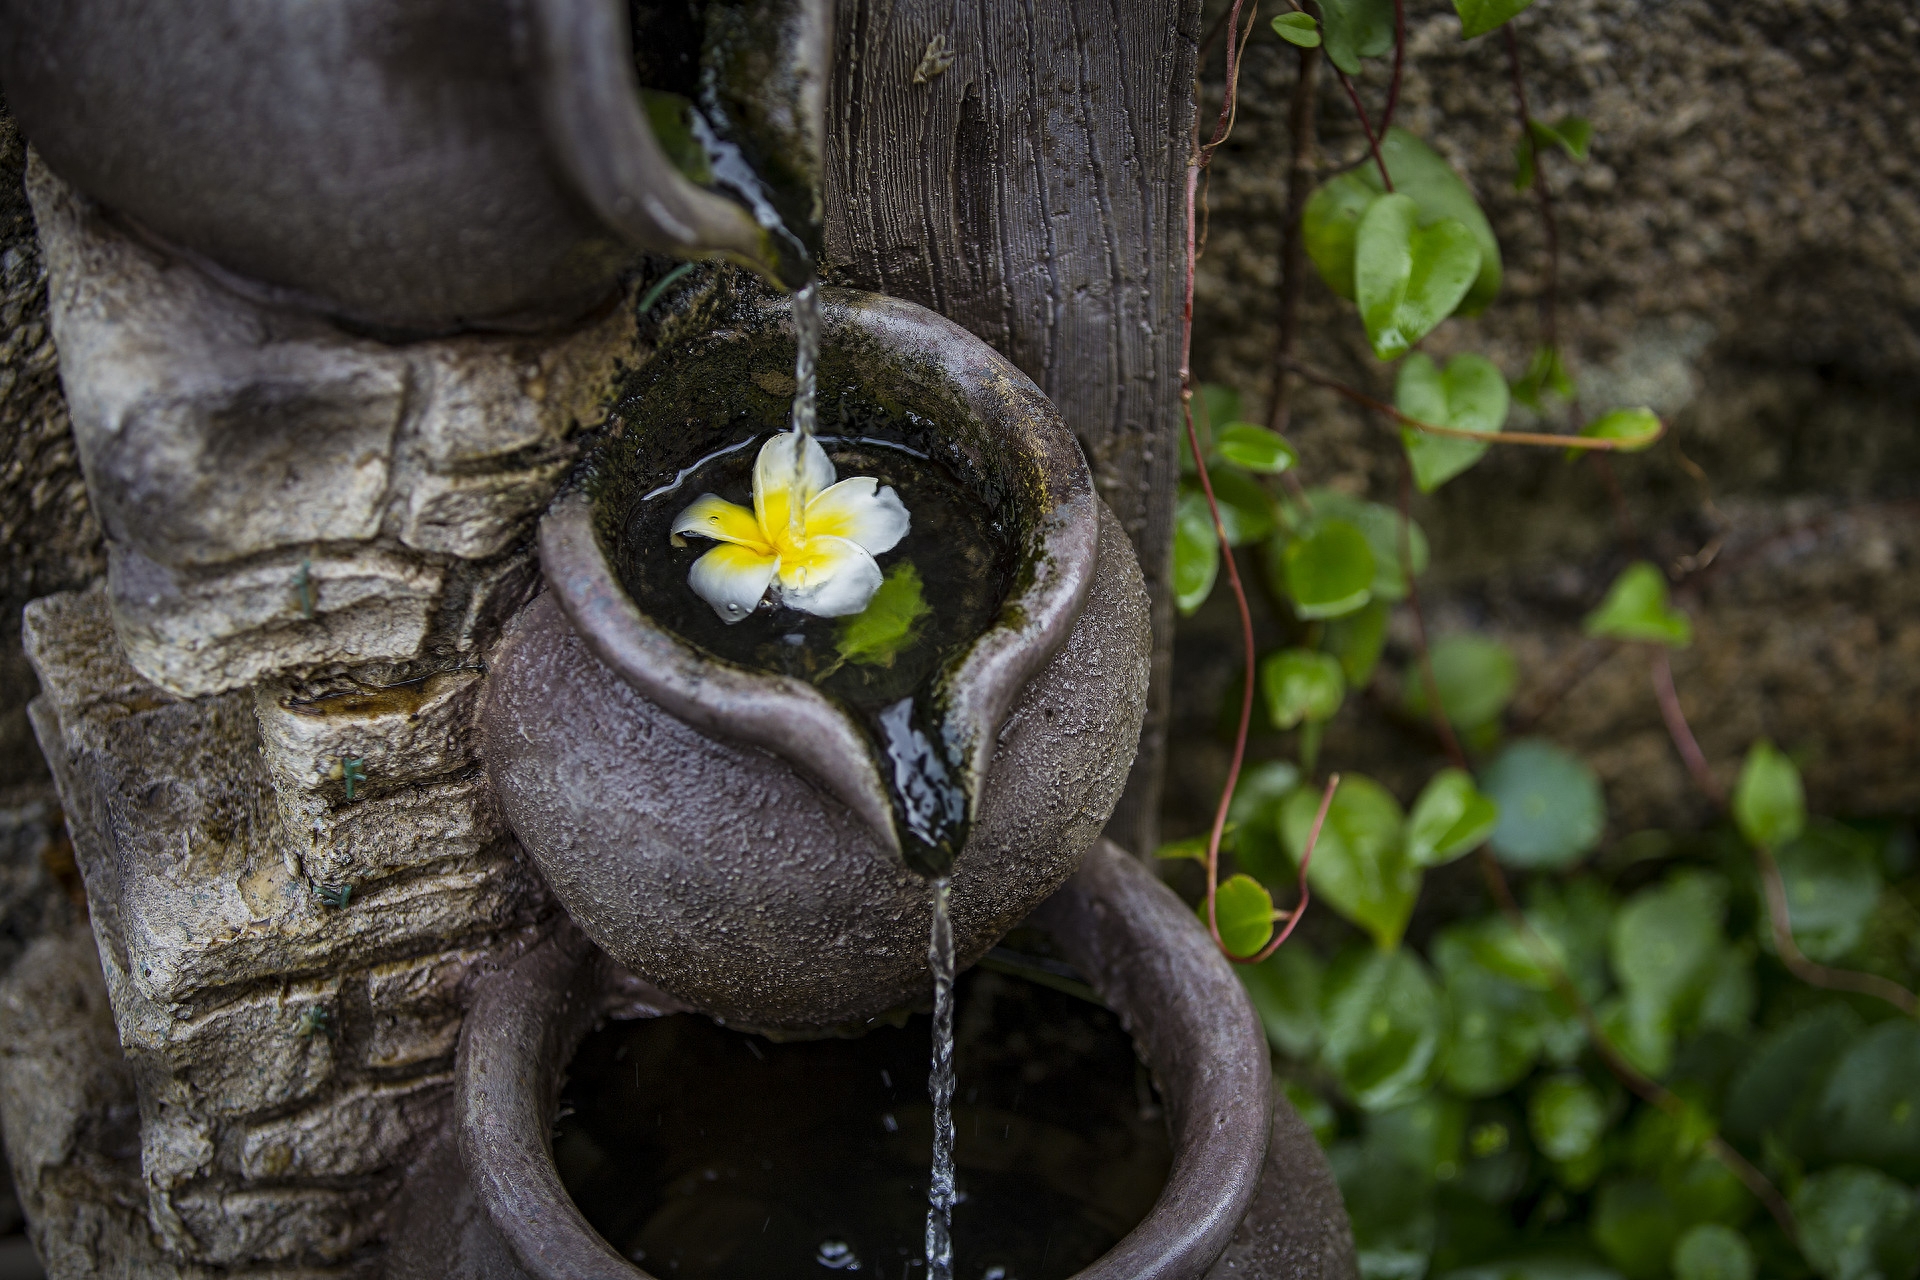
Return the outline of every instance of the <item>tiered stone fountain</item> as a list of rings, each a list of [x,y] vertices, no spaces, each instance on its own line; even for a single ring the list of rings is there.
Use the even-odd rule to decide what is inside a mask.
[[[0,1105],[15,1171],[52,1275],[634,1276],[567,1203],[546,1150],[555,1090],[572,1046],[596,1019],[689,1009],[786,1032],[855,1026],[917,996],[926,925],[864,762],[789,728],[797,717],[831,738],[835,712],[701,655],[647,622],[608,571],[588,489],[553,503],[584,452],[657,468],[685,423],[621,411],[660,352],[697,350],[749,312],[777,333],[779,311],[724,268],[656,288],[671,264],[635,249],[730,257],[792,281],[793,257],[741,208],[675,173],[641,115],[619,4],[538,2],[520,28],[466,6],[360,0],[269,15],[247,3],[173,9],[101,1],[51,11],[0,3],[0,81],[41,154],[30,173],[64,385],[111,563],[105,583],[29,607],[26,644],[44,688],[33,721],[56,775],[88,898],[91,934],[39,947],[0,997]],[[955,866],[955,912],[965,961],[1037,907],[1080,972],[1129,1023],[1170,1104],[1177,1162],[1155,1212],[1089,1275],[1340,1277],[1353,1267],[1342,1214],[1311,1137],[1271,1091],[1258,1022],[1194,919],[1137,862],[1095,838],[1118,800],[1148,692],[1148,601],[1126,532],[1104,507],[1069,429],[1026,375],[965,330],[904,302],[839,294],[828,340],[877,350],[859,377],[965,435],[974,463],[1013,477],[1008,518],[1030,531],[1021,589],[949,681],[975,779],[973,836]],[[819,190],[830,15],[810,2],[741,14],[781,37],[746,59],[764,130]],[[777,791],[803,819],[760,843],[746,872],[691,885],[675,866]],[[704,950],[693,919],[749,941]],[[917,84],[947,71],[929,44]]]

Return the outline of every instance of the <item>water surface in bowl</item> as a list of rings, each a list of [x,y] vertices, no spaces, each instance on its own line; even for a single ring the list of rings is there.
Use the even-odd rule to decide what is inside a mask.
[[[961,484],[945,465],[909,445],[877,436],[824,435],[819,438],[841,477],[870,476],[896,491],[909,511],[910,530],[900,544],[877,558],[888,579],[864,615],[830,619],[768,604],[744,620],[727,624],[689,586],[688,571],[715,543],[699,537],[670,538],[671,522],[692,500],[707,492],[750,508],[753,465],[765,433],[723,445],[638,498],[626,517],[614,559],[623,586],[646,614],[698,648],[744,667],[805,680],[849,707],[875,745],[910,862],[927,874],[943,874],[965,839],[968,801],[944,746],[934,677],[962,654],[994,621],[1008,592],[1014,564],[1014,537],[994,508]]]
[[[554,1151],[563,1181],[588,1220],[617,1250],[663,1280],[799,1280],[841,1269],[888,1280],[922,1277],[931,1113],[925,1090],[929,1019],[916,1015],[903,1027],[881,1027],[860,1038],[779,1044],[683,1015],[605,1027],[585,1040],[570,1067]],[[1056,1280],[1073,1275],[1110,1249],[1152,1209],[1171,1163],[1167,1129],[1148,1076],[1114,1015],[1088,1002],[1015,978],[975,970],[960,979],[957,1058],[961,1087],[955,1105],[959,1202],[952,1213],[957,1275],[965,1280]]]

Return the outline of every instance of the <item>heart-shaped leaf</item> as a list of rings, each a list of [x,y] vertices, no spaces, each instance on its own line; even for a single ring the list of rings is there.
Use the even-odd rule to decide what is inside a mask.
[[[1526,868],[1565,868],[1599,843],[1605,823],[1604,802],[1598,780],[1582,760],[1548,743],[1523,739],[1510,745],[1486,770],[1481,781],[1486,794],[1499,805],[1500,816],[1491,840],[1493,851],[1508,865]]]
[[[1469,633],[1451,633],[1436,640],[1430,649],[1429,657],[1442,710],[1457,729],[1471,731],[1494,721],[1507,706],[1518,684],[1519,667],[1511,651],[1497,640]],[[1424,672],[1416,662],[1409,665],[1403,683],[1407,712],[1419,718],[1431,715]]]
[[[1821,963],[1843,960],[1862,940],[1884,889],[1880,852],[1874,841],[1858,831],[1834,822],[1820,822],[1775,849],[1795,942],[1808,957]]]
[[[1193,614],[1210,594],[1219,568],[1218,537],[1203,494],[1196,491],[1182,491],[1177,501],[1175,523],[1173,581],[1176,605],[1182,614]]]
[[[1238,470],[1211,466],[1208,473],[1229,545],[1237,547],[1264,539],[1274,532],[1277,525],[1277,514],[1274,499],[1256,480]]]
[[[1326,53],[1335,66],[1348,75],[1359,75],[1361,58],[1382,56],[1394,46],[1394,6],[1391,0],[1322,0],[1321,9],[1325,20],[1324,35]]]
[[[1266,889],[1251,877],[1244,874],[1235,874],[1218,884],[1215,902],[1215,919],[1222,942],[1230,953],[1237,956],[1251,956],[1260,951],[1270,939],[1274,930],[1274,910],[1271,896]],[[1203,920],[1206,908],[1203,901],[1199,907]]]
[[[1429,226],[1449,217],[1458,220],[1472,232],[1481,254],[1479,273],[1458,311],[1467,317],[1483,311],[1497,296],[1503,275],[1499,244],[1472,191],[1446,161],[1417,137],[1395,126],[1380,140],[1381,157],[1393,179],[1394,192],[1413,198],[1420,211],[1420,226]],[[1376,166],[1367,163],[1329,180],[1313,193],[1303,213],[1303,234],[1307,251],[1326,283],[1339,297],[1355,298],[1355,243],[1359,220],[1384,189]]]
[[[1312,889],[1339,913],[1368,931],[1382,949],[1397,946],[1411,915],[1421,882],[1421,871],[1407,860],[1403,840],[1403,814],[1396,799],[1376,782],[1354,773],[1342,778],[1314,850],[1308,873]],[[1283,803],[1280,818],[1281,837],[1296,865],[1304,853],[1321,797],[1317,789],[1303,786]]]
[[[1384,648],[1388,618],[1388,608],[1377,598],[1359,611],[1328,622],[1323,636],[1324,650],[1338,658],[1349,688],[1362,689],[1368,685]],[[1376,598],[1378,593],[1376,576]]]
[[[1289,880],[1293,873],[1279,838],[1278,815],[1283,800],[1299,785],[1300,771],[1289,761],[1273,760],[1253,765],[1241,774],[1229,808],[1229,823],[1235,832],[1234,853],[1239,867],[1261,881],[1276,884]]]
[[[1732,799],[1732,811],[1741,834],[1749,843],[1773,850],[1799,836],[1805,827],[1806,813],[1804,790],[1799,771],[1792,760],[1763,738],[1752,745],[1746,757]]]
[[[1332,718],[1344,700],[1345,682],[1340,663],[1331,655],[1304,649],[1288,649],[1269,655],[1261,664],[1259,675],[1270,718],[1275,727],[1282,730],[1294,728],[1304,721],[1324,722]]]
[[[1444,769],[1421,790],[1407,822],[1407,849],[1409,858],[1416,866],[1429,867],[1446,864],[1486,842],[1499,820],[1499,806],[1476,789],[1470,776],[1461,769]]]
[[[1270,1044],[1280,1052],[1296,1059],[1308,1059],[1320,1040],[1319,1004],[1322,981],[1321,965],[1312,952],[1298,946],[1282,947],[1261,964],[1234,966],[1260,1018]]]
[[[1670,607],[1667,579],[1657,567],[1646,561],[1632,563],[1618,576],[1600,606],[1586,617],[1582,626],[1588,635],[1657,643],[1677,648],[1689,645],[1693,636],[1688,616]]]
[[[1453,359],[1443,372],[1425,353],[1415,353],[1401,366],[1396,383],[1396,405],[1405,415],[1433,425],[1493,434],[1503,428],[1509,410],[1509,390],[1497,367],[1482,357],[1466,353]],[[1440,436],[1405,427],[1400,431],[1418,487],[1425,494],[1477,463],[1489,447],[1489,443]]]
[[[1439,1058],[1445,1026],[1445,1004],[1418,957],[1406,950],[1386,952],[1352,946],[1335,958],[1324,977],[1321,998],[1322,1056],[1347,1094],[1362,1110],[1379,1111],[1411,1101],[1420,1096]]]
[[[1355,611],[1367,604],[1375,574],[1374,555],[1365,535],[1351,523],[1337,518],[1317,521],[1306,533],[1287,542],[1280,555],[1283,586],[1299,617],[1310,620],[1338,617]]]
[[[1463,39],[1470,39],[1497,28],[1530,6],[1533,0],[1454,0],[1454,4],[1461,21]]]
[[[1289,12],[1273,18],[1271,25],[1276,34],[1291,44],[1305,48],[1319,47],[1322,40],[1315,18],[1302,12]]]
[[[1407,598],[1408,584],[1402,561],[1410,559],[1413,574],[1423,573],[1429,564],[1429,545],[1418,522],[1403,519],[1397,510],[1384,504],[1366,501],[1332,489],[1316,488],[1305,493],[1315,519],[1335,519],[1352,524],[1365,536],[1373,558],[1374,574],[1369,590],[1375,600],[1398,601]]]
[[[1226,425],[1217,434],[1215,448],[1221,458],[1245,469],[1262,474],[1279,474],[1298,462],[1298,454],[1290,443],[1278,433],[1251,423],[1237,422]]]
[[[1480,271],[1480,251],[1470,230],[1455,218],[1443,219],[1424,229],[1419,226],[1419,208],[1410,196],[1395,194],[1378,197],[1363,215],[1356,230],[1354,275],[1356,300],[1373,349],[1382,360],[1395,360],[1457,309]]]

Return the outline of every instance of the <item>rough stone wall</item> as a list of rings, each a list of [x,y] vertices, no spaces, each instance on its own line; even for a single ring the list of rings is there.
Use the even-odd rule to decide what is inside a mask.
[[[36,599],[24,608],[24,650],[42,689],[30,712],[64,809],[118,1046],[88,1030],[100,1009],[79,940],[24,970],[0,1005],[20,1033],[11,1068],[0,1063],[0,1113],[9,1121],[11,1158],[56,1277],[124,1265],[143,1275],[375,1274],[389,1205],[423,1145],[447,1125],[454,1046],[472,978],[541,935],[554,910],[497,810],[479,763],[473,725],[492,636],[538,582],[531,527],[609,402],[621,369],[644,358],[631,297],[573,331],[543,340],[469,337],[388,346],[242,299],[134,241],[35,163],[29,172],[76,447],[108,545],[105,580]],[[33,1082],[90,1045],[96,1057],[40,1122]],[[56,1119],[134,1102],[133,1143]],[[32,1009],[34,984],[71,987],[70,1018]]]
[[[1600,768],[1620,831],[1703,820],[1661,732],[1643,661],[1628,651],[1609,657],[1562,696],[1566,676],[1594,665],[1577,625],[1631,554],[1645,554],[1672,570],[1699,637],[1674,663],[1681,696],[1708,753],[1725,772],[1759,732],[1803,756],[1813,804],[1831,812],[1920,810],[1920,666],[1915,663],[1912,584],[1920,571],[1920,11],[1898,0],[1539,0],[1514,23],[1534,115],[1585,114],[1595,127],[1590,161],[1546,160],[1561,234],[1560,321],[1585,412],[1646,403],[1668,417],[1672,435],[1649,453],[1613,462],[1638,543],[1625,542],[1600,468],[1544,450],[1500,449],[1415,508],[1435,550],[1426,599],[1434,630],[1474,627],[1513,642],[1524,664],[1520,709],[1550,700],[1533,728],[1582,750]],[[1480,318],[1446,322],[1426,344],[1438,356],[1478,350],[1518,377],[1536,340],[1545,248],[1534,195],[1512,190],[1516,125],[1500,36],[1462,43],[1450,4],[1410,3],[1408,72],[1398,122],[1432,142],[1473,184],[1502,244],[1506,278],[1500,300]],[[1211,169],[1209,236],[1198,279],[1196,362],[1205,377],[1237,386],[1262,421],[1274,350],[1280,222],[1289,154],[1286,113],[1298,57],[1262,28],[1250,47],[1236,132]],[[1236,624],[1218,600],[1182,628],[1176,731],[1170,822],[1196,827],[1225,763],[1211,744]],[[1394,502],[1401,473],[1394,433],[1327,393],[1297,391],[1291,428],[1308,479]],[[1391,661],[1374,707],[1351,707],[1329,731],[1328,759],[1386,776],[1424,777],[1438,759],[1432,739],[1376,714],[1396,696]],[[1301,358],[1388,399],[1393,376],[1367,353],[1356,314],[1312,276],[1306,286]],[[1316,104],[1325,163],[1344,164],[1365,152],[1343,91],[1324,74]],[[1385,91],[1385,61],[1370,64],[1359,90],[1376,116]],[[1401,630],[1391,652],[1404,658],[1411,635]],[[1540,425],[1516,408],[1514,427]]]

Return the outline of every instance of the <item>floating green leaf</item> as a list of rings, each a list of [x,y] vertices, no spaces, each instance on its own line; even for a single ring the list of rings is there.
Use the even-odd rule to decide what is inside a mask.
[[[1690,619],[1670,605],[1667,580],[1658,568],[1646,561],[1637,561],[1630,565],[1617,577],[1599,607],[1586,616],[1583,626],[1588,635],[1685,647],[1692,642]]]
[[[1277,524],[1276,506],[1273,498],[1256,480],[1238,470],[1216,466],[1209,468],[1209,476],[1229,545],[1237,547],[1265,539],[1274,532]]]
[[[1323,649],[1337,658],[1350,688],[1363,689],[1369,683],[1384,648],[1389,611],[1378,596],[1379,577],[1376,573],[1374,599],[1363,609],[1327,623],[1323,636]]]
[[[694,132],[693,121],[694,106],[688,98],[668,92],[641,89],[642,104],[655,137],[667,159],[690,181],[702,185],[710,183],[713,178],[709,157]]]
[[[1502,429],[1509,411],[1509,392],[1504,378],[1492,363],[1477,355],[1465,354],[1452,359],[1444,373],[1424,353],[1415,353],[1401,366],[1396,383],[1396,406],[1405,415],[1433,425],[1493,434]],[[1441,436],[1402,426],[1401,435],[1420,491],[1427,493],[1472,466],[1491,447],[1488,443]]]
[[[1322,39],[1315,19],[1308,14],[1296,11],[1279,15],[1273,19],[1271,25],[1276,34],[1291,44],[1305,48],[1313,48],[1321,45]]]
[[[1335,66],[1348,75],[1359,75],[1361,59],[1380,56],[1392,49],[1394,38],[1394,11],[1392,0],[1322,0],[1321,10],[1325,20],[1324,35],[1326,53]]]
[[[1750,843],[1770,850],[1800,835],[1806,820],[1804,790],[1798,769],[1791,760],[1764,738],[1755,742],[1747,753],[1732,799],[1732,813],[1743,837]]]
[[[1430,646],[1429,656],[1442,710],[1457,729],[1472,730],[1496,720],[1512,697],[1518,682],[1518,665],[1510,650],[1500,642],[1470,633],[1454,633],[1439,638]],[[1425,675],[1416,659],[1403,675],[1404,702],[1409,713],[1422,718],[1431,714]]]
[[[1307,1060],[1318,1046],[1321,1034],[1319,1005],[1322,981],[1321,965],[1308,950],[1299,946],[1285,946],[1257,965],[1233,966],[1250,998],[1274,1049],[1296,1060]]]
[[[1844,1165],[1808,1177],[1792,1195],[1791,1206],[1800,1229],[1802,1250],[1822,1280],[1911,1280],[1920,1270],[1920,1208],[1915,1191],[1875,1169]]]
[[[1910,1019],[1895,1018],[1872,1027],[1839,1058],[1827,1080],[1817,1112],[1816,1130],[1821,1136],[1825,1158],[1833,1162],[1868,1164],[1909,1181],[1920,1181],[1920,1026]]]
[[[1317,520],[1305,533],[1286,542],[1280,556],[1284,589],[1299,617],[1309,620],[1338,617],[1358,610],[1368,602],[1375,575],[1375,558],[1365,534],[1349,521],[1328,518]]]
[[[1219,568],[1219,549],[1217,533],[1203,494],[1192,490],[1183,490],[1176,501],[1173,578],[1175,601],[1181,613],[1191,615],[1205,601],[1212,591]]]
[[[1499,820],[1498,805],[1475,789],[1472,778],[1462,770],[1449,768],[1435,775],[1417,798],[1407,823],[1406,837],[1409,860],[1418,867],[1438,866],[1459,858],[1486,841]]]
[[[1453,0],[1461,21],[1463,39],[1471,39],[1499,27],[1530,6],[1533,0]]]
[[[1565,1162],[1581,1158],[1596,1147],[1604,1133],[1607,1122],[1607,1107],[1599,1091],[1578,1074],[1564,1073],[1540,1080],[1531,1091],[1528,1102],[1529,1128],[1540,1151],[1554,1161]]]
[[[1266,889],[1251,877],[1244,874],[1235,874],[1220,882],[1216,890],[1215,919],[1222,942],[1230,953],[1237,956],[1250,956],[1258,952],[1271,939],[1274,929],[1274,910],[1271,896]],[[1204,921],[1206,907],[1203,901],[1198,908]]]
[[[1339,662],[1329,655],[1305,649],[1288,649],[1271,654],[1261,662],[1259,675],[1270,719],[1277,729],[1292,729],[1305,721],[1326,722],[1337,712],[1345,696],[1345,681]]]
[[[1671,1263],[1674,1280],[1754,1280],[1757,1269],[1753,1251],[1741,1234],[1725,1224],[1709,1222],[1695,1225],[1683,1233],[1675,1247]]]
[[[1220,457],[1233,464],[1261,474],[1280,474],[1298,462],[1298,452],[1282,435],[1252,423],[1236,422],[1227,425],[1218,432],[1215,447]]]
[[[1469,229],[1480,252],[1479,272],[1458,311],[1467,317],[1483,311],[1498,294],[1502,273],[1500,250],[1490,225],[1470,189],[1439,154],[1409,132],[1395,126],[1381,139],[1381,156],[1392,176],[1395,192],[1413,199],[1419,209],[1419,225],[1424,228],[1451,217]],[[1325,282],[1341,297],[1355,299],[1355,246],[1359,221],[1384,190],[1375,165],[1365,164],[1329,180],[1313,193],[1303,213],[1303,237],[1309,255]]]
[[[1599,843],[1606,817],[1599,782],[1583,760],[1550,744],[1536,740],[1520,740],[1512,744],[1484,771],[1480,787],[1499,807],[1500,816],[1490,842],[1495,854],[1508,865],[1526,868],[1560,868],[1569,866]]]
[[[1354,268],[1355,298],[1375,354],[1384,360],[1395,360],[1456,310],[1480,273],[1480,250],[1470,229],[1456,218],[1444,218],[1423,229],[1419,221],[1419,207],[1410,196],[1395,193],[1379,197],[1368,208],[1356,228]]]
[[[1229,822],[1235,833],[1234,853],[1240,868],[1265,883],[1278,884],[1291,878],[1292,870],[1279,837],[1278,816],[1281,803],[1299,784],[1299,770],[1288,761],[1274,760],[1252,765],[1241,774],[1229,807]]]
[[[922,579],[912,563],[904,560],[885,573],[882,583],[863,612],[841,619],[837,628],[836,649],[842,659],[853,664],[890,666],[901,651],[915,642],[931,609],[925,600]]]
[[[1435,1068],[1441,1051],[1445,1007],[1420,960],[1409,950],[1382,951],[1356,946],[1340,953],[1328,969],[1322,986],[1321,1019],[1324,1040],[1322,1058],[1351,1100],[1364,1110],[1377,1112],[1417,1098]]]
[[[1376,782],[1355,773],[1344,776],[1331,804],[1307,873],[1312,890],[1342,915],[1367,930],[1382,949],[1396,947],[1411,915],[1419,889],[1421,872],[1407,860],[1403,839],[1403,812],[1394,797]],[[1317,789],[1307,787],[1296,790],[1284,803],[1280,815],[1281,837],[1296,865],[1302,857],[1321,798]]]
[[[1622,441],[1616,451],[1625,453],[1640,452],[1650,447],[1659,437],[1663,429],[1660,419],[1652,410],[1643,407],[1615,409],[1586,424],[1578,434],[1586,438]],[[1584,450],[1568,449],[1565,455],[1570,458],[1578,456]]]
[[[1820,963],[1842,960],[1861,942],[1885,885],[1879,852],[1871,838],[1835,822],[1818,822],[1775,850],[1787,900],[1794,941],[1803,953]]]

